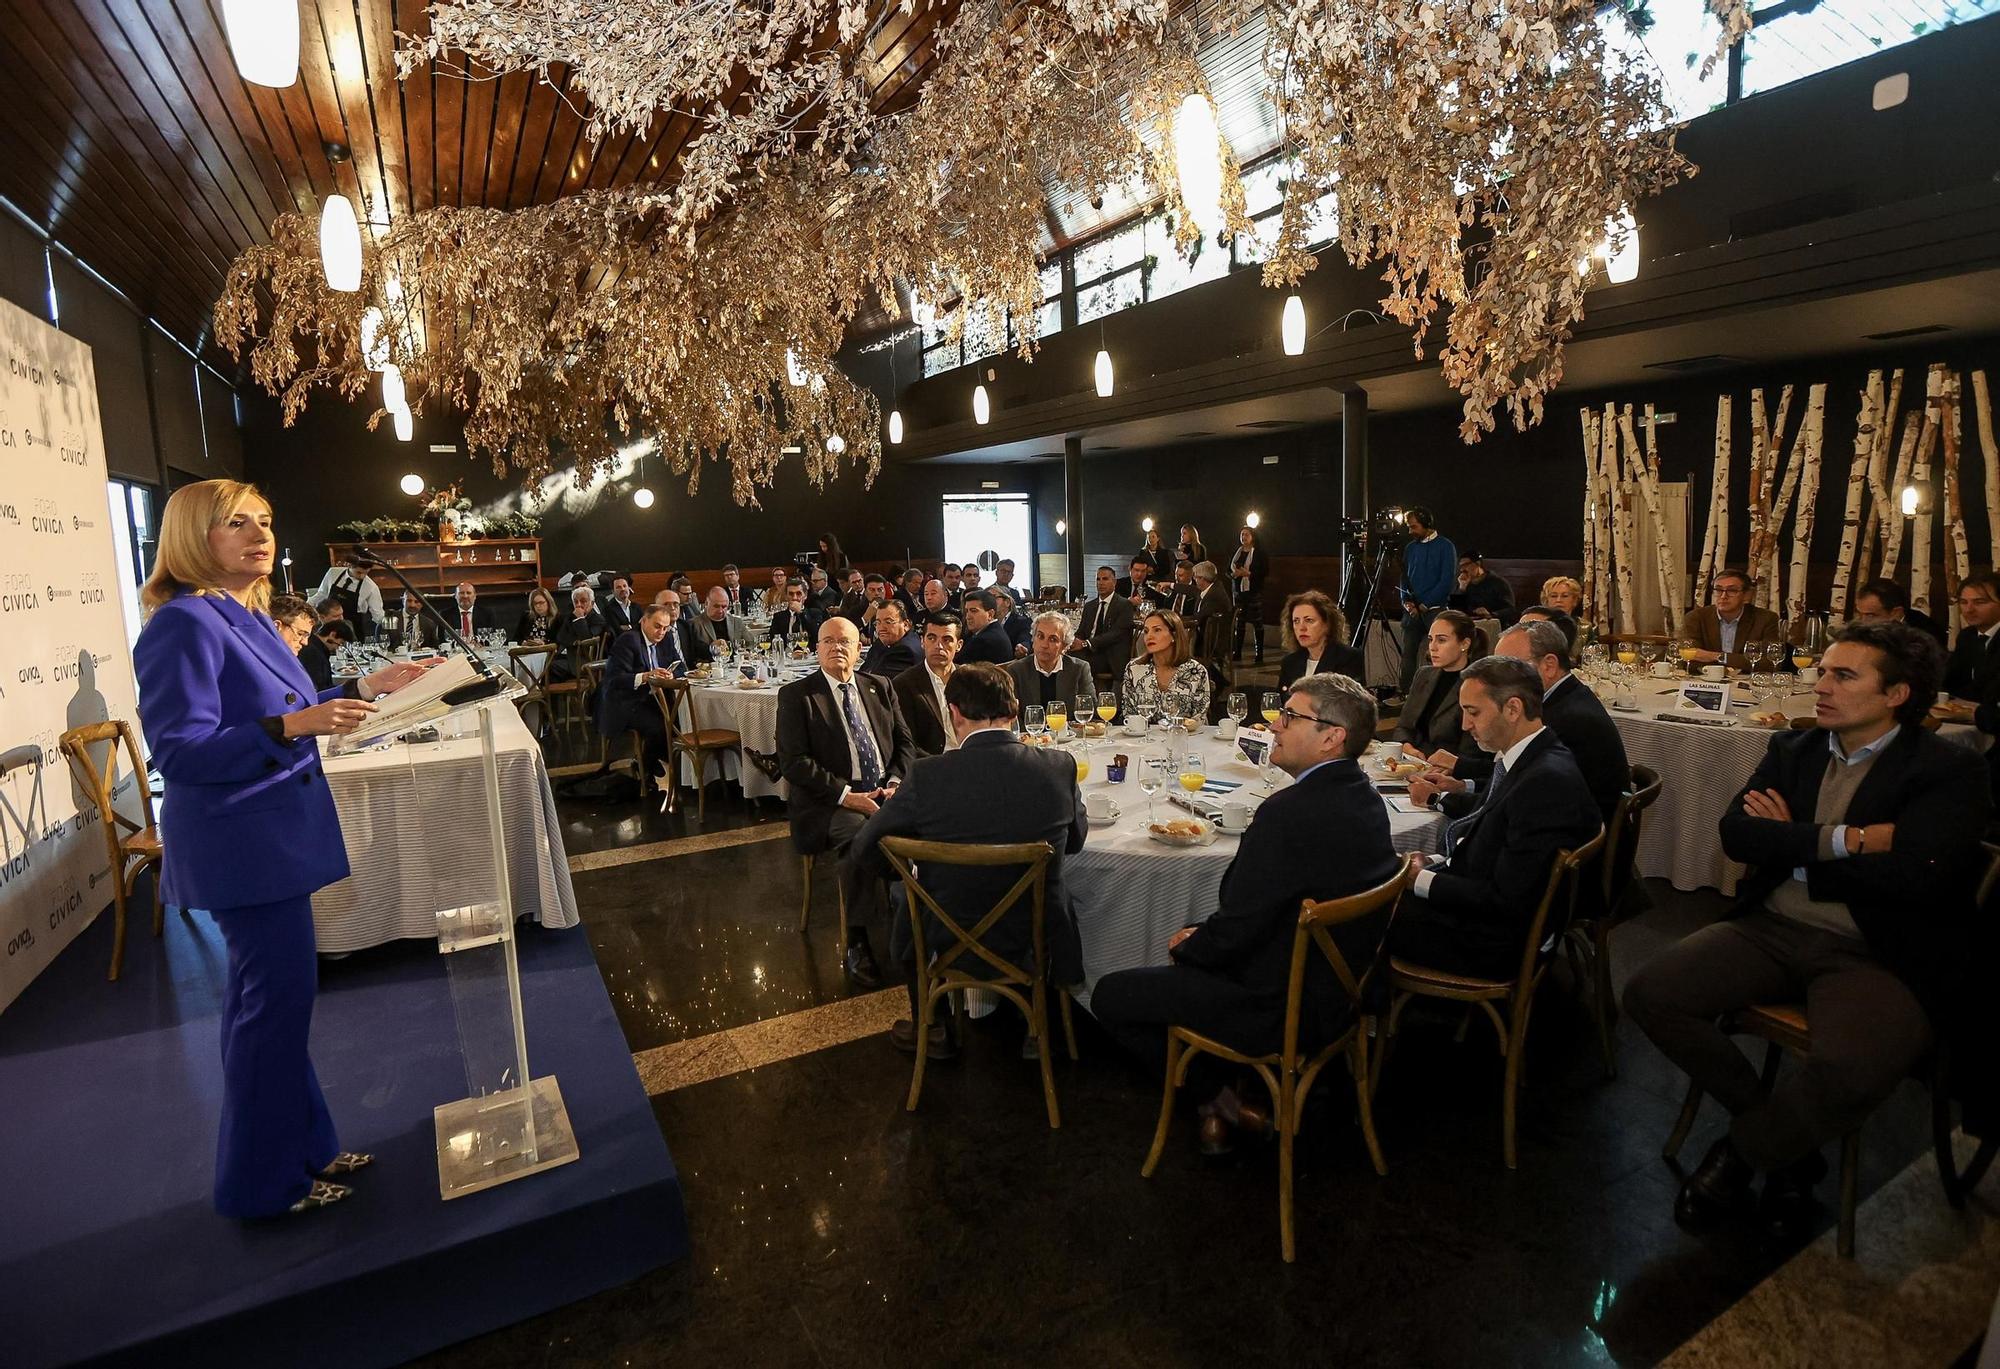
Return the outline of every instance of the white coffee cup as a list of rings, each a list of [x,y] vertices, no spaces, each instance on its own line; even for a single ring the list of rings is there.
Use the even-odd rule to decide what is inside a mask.
[[[1800,667],[1797,672],[1797,683],[1802,688],[1809,688],[1815,685],[1819,676],[1819,670],[1817,666]]]
[[[1717,663],[1703,666],[1700,673],[1702,678],[1709,681],[1722,681],[1725,676],[1725,668],[1723,664]]]
[[[1652,665],[1650,673],[1655,678],[1672,678],[1674,671],[1673,666],[1667,662],[1659,662]]]
[[[1221,804],[1219,824],[1224,831],[1233,832],[1242,832],[1249,826],[1253,816],[1253,810],[1249,804],[1239,800],[1232,800]]]
[[[1086,797],[1085,803],[1087,815],[1093,819],[1103,820],[1112,817],[1114,804],[1110,795],[1100,792],[1093,792]]]
[[[1145,718],[1136,716],[1128,716],[1123,723],[1123,729],[1127,735],[1141,735],[1146,732],[1147,726]]]
[[[1218,736],[1225,740],[1234,740],[1238,733],[1239,727],[1237,720],[1232,717],[1225,717],[1218,725]]]

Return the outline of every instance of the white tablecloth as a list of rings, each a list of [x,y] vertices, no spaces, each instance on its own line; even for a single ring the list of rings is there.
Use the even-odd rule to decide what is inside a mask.
[[[1147,803],[1131,767],[1123,784],[1111,784],[1104,777],[1102,762],[1119,749],[1136,758],[1139,748],[1120,737],[1097,744],[1084,794],[1110,793],[1122,812],[1110,827],[1092,827],[1082,851],[1065,859],[1064,880],[1078,917],[1086,984],[1075,996],[1087,1006],[1090,990],[1102,975],[1121,969],[1167,964],[1167,943],[1178,930],[1214,912],[1223,874],[1236,853],[1239,837],[1221,833],[1208,847],[1172,847],[1154,840],[1147,834]],[[1445,820],[1433,813],[1411,814],[1389,809],[1391,839],[1399,853],[1436,851]],[[1238,796],[1258,798],[1258,770],[1239,759],[1217,762],[1227,743],[1205,739],[1211,776],[1244,782]],[[1185,815],[1168,803],[1165,790],[1155,802],[1159,819]],[[1282,772],[1272,771],[1281,786],[1291,782]]]
[[[1794,718],[1812,716],[1815,697],[1809,692],[1788,694],[1771,706],[1761,702],[1731,711],[1740,719],[1736,727],[1718,727],[1659,720],[1653,715],[1672,708],[1679,682],[1645,682],[1634,687],[1639,713],[1611,710],[1631,763],[1646,765],[1660,774],[1664,782],[1660,797],[1647,813],[1637,854],[1637,871],[1643,877],[1668,879],[1679,890],[1714,888],[1731,895],[1745,867],[1724,857],[1717,826],[1724,809],[1748,780],[1770,744],[1772,729],[1750,724],[1743,718],[1775,706]],[[1946,723],[1938,735],[1978,750],[1988,740],[1972,726]],[[1613,691],[1605,684],[1598,691],[1608,702]]]
[[[437,911],[497,899],[496,867],[488,836],[476,712],[446,722],[464,727],[465,737],[438,743],[402,744],[324,760],[324,768],[340,817],[352,874],[313,896],[318,950],[340,954],[400,938],[435,938]],[[494,717],[510,883],[516,914],[552,928],[574,927],[579,919],[552,793],[540,748],[510,703],[487,704]]]
[[[732,730],[741,734],[743,747],[769,753],[776,752],[776,726],[778,707],[778,687],[774,685],[748,690],[729,685],[717,686],[696,685],[692,694],[700,728]],[[782,781],[773,783],[738,751],[716,753],[707,764],[707,778],[712,781],[718,775],[739,782],[746,798],[785,797],[786,789]],[[682,755],[680,782],[691,787],[696,782],[692,758]],[[691,726],[686,703],[682,703],[679,720],[682,726]]]

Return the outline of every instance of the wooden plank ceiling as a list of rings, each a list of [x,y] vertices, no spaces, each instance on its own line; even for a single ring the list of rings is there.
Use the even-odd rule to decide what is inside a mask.
[[[173,335],[228,371],[233,364],[210,343],[210,310],[233,259],[288,209],[316,215],[322,196],[344,192],[382,221],[443,204],[517,209],[585,189],[670,181],[695,125],[686,116],[660,117],[644,132],[589,142],[564,70],[549,84],[526,74],[458,76],[424,69],[398,82],[393,63],[396,30],[422,34],[429,26],[422,0],[302,0],[301,81],[281,92],[249,84],[236,75],[215,0],[0,0],[0,48],[19,77],[0,109],[0,194],[125,293]],[[914,98],[934,61],[937,28],[955,12],[958,0],[919,5],[905,15],[896,0],[879,0],[865,61],[877,108],[894,108]],[[1242,157],[1275,140],[1255,75],[1255,50],[1245,34],[1222,51],[1206,52],[1224,125]],[[1054,186],[1049,221],[1053,246],[1085,237],[1131,206],[1094,207]],[[332,142],[351,148],[351,160],[334,164],[323,149]]]

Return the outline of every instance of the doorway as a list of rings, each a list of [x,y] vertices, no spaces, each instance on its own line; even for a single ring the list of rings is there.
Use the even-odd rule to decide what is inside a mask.
[[[976,563],[983,570],[982,583],[992,584],[996,565],[1003,559],[1014,561],[1014,583],[1026,596],[1034,593],[1037,568],[1034,553],[1032,504],[1026,492],[944,496],[942,510],[944,552],[946,560],[956,564]]]

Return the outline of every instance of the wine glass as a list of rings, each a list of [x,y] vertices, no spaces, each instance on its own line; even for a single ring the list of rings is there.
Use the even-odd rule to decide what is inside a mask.
[[[1079,692],[1071,709],[1071,717],[1077,720],[1079,728],[1089,724],[1096,712],[1097,698],[1094,692]]]
[[[1165,690],[1161,696],[1161,713],[1169,729],[1180,729],[1186,706],[1184,693],[1178,687]]]
[[[1618,664],[1628,670],[1639,662],[1639,656],[1636,643],[1626,639],[1621,639],[1616,642],[1616,649],[1615,654]]]
[[[1191,795],[1199,791],[1207,781],[1204,756],[1200,748],[1191,746],[1182,754],[1178,774],[1178,781],[1182,789]]]
[[[1150,825],[1154,819],[1154,803],[1157,795],[1165,785],[1168,768],[1168,759],[1164,751],[1156,750],[1143,755],[1139,760],[1139,786],[1147,801],[1147,820]]]
[[[1225,707],[1227,715],[1235,721],[1240,727],[1248,717],[1249,705],[1247,693],[1240,691],[1232,691],[1227,695]]]
[[[1639,644],[1639,656],[1647,674],[1651,674],[1652,668],[1661,658],[1661,648],[1659,643],[1651,640],[1641,640]]]
[[[1096,696],[1096,716],[1108,725],[1118,713],[1118,701],[1116,695],[1109,691],[1101,691]]]
[[[1043,707],[1039,705],[1027,705],[1022,708],[1021,719],[1022,729],[1025,734],[1038,740],[1048,731]]]
[[[1091,771],[1090,747],[1085,743],[1080,743],[1073,752],[1076,770],[1076,778],[1079,786],[1088,781]]]
[[[1260,708],[1261,715],[1267,725],[1274,728],[1280,716],[1284,697],[1277,691],[1266,691],[1262,697]]]
[[[1049,701],[1044,710],[1046,725],[1060,743],[1069,724],[1068,705],[1062,700],[1056,699]]]

